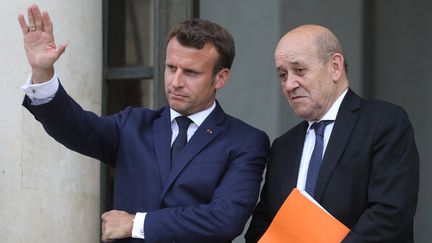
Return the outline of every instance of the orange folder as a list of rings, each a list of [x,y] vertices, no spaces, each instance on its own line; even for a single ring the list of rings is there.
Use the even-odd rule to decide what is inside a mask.
[[[341,242],[350,230],[343,224],[331,215],[315,202],[312,201],[296,188],[295,188],[287,198],[282,206],[279,210],[266,232],[259,241],[259,243],[324,243]]]

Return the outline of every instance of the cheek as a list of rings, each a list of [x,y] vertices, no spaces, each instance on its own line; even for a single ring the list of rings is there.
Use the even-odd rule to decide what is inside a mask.
[[[166,88],[168,86],[170,82],[170,78],[169,73],[168,75],[166,71],[164,74],[164,84]]]
[[[284,82],[280,82],[280,85],[282,93],[286,96],[288,96],[288,89],[286,88],[286,84]]]
[[[165,86],[168,86],[172,84],[172,83],[176,78],[176,73],[168,70],[165,70],[164,73],[164,82]],[[178,76],[177,78],[179,78]]]
[[[287,100],[291,103],[291,97],[290,93],[286,90],[285,89],[283,90],[282,91]]]
[[[211,84],[208,83],[204,80],[197,80],[195,81],[190,83],[189,88],[192,92],[198,95],[203,96],[208,93],[211,88],[212,90]]]
[[[310,92],[310,105],[315,108],[321,106],[322,97],[320,93],[315,91],[316,92]]]

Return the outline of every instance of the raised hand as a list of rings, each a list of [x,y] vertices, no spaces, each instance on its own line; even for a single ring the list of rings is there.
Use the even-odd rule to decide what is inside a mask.
[[[27,56],[28,61],[32,69],[32,79],[33,83],[42,83],[51,79],[54,73],[54,69],[53,64],[65,50],[67,44],[63,43],[58,46],[54,43],[53,26],[49,15],[46,11],[41,12],[38,6],[34,4],[28,7],[28,26],[25,20],[23,14],[19,14],[18,18],[23,34],[25,51]]]

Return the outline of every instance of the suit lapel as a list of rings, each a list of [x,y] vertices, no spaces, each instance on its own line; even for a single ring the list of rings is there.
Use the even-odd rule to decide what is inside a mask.
[[[170,158],[170,148],[172,132],[171,131],[171,126],[169,108],[167,107],[161,112],[161,116],[154,121],[153,130],[154,147],[155,149],[157,160],[158,165],[161,176],[161,183],[163,184],[168,176],[169,172]]]
[[[197,130],[185,146],[178,156],[176,160],[172,162],[172,168],[165,183],[164,184],[161,196],[161,201],[164,196],[175,180],[181,173],[184,169],[197,154],[201,151],[219,135],[223,131],[223,127],[219,125],[222,124],[225,117],[225,114],[217,102],[216,107],[198,128]]]
[[[291,136],[287,136],[287,141],[282,142],[281,146],[286,152],[284,156],[281,161],[285,164],[284,169],[284,177],[281,184],[281,190],[282,202],[284,201],[293,188],[295,188],[297,184],[298,175],[301,159],[305,137],[306,131],[308,124],[305,120],[292,130],[293,134]]]
[[[319,203],[334,169],[337,165],[343,152],[344,151],[358,118],[354,111],[360,108],[360,97],[350,90],[349,89],[339,109],[332,132],[326,150],[321,167],[316,187],[315,198]]]

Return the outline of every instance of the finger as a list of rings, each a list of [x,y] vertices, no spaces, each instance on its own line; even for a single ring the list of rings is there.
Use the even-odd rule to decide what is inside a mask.
[[[102,235],[101,239],[102,239],[103,242],[111,242],[114,240],[112,239],[108,236],[107,232],[103,232]]]
[[[102,241],[106,243],[111,242],[113,242],[113,239],[110,239],[110,238],[103,235],[102,237]]]
[[[107,237],[103,234],[101,238],[103,242],[107,242]]]
[[[23,33],[23,34],[27,34],[29,32],[29,28],[24,18],[24,15],[23,14],[19,14],[18,16],[18,20]]]
[[[106,230],[105,223],[104,221],[102,224],[102,231],[101,229],[102,237],[102,241],[105,241],[107,238]]]
[[[102,214],[101,217],[102,220],[105,220],[107,216],[108,212],[106,212]],[[66,44],[63,43],[59,45],[58,49],[61,49],[61,46]]]
[[[39,30],[44,31],[44,25],[41,12],[38,6],[37,5],[33,5],[32,8],[33,15],[34,17],[35,25],[38,31]]]
[[[105,234],[106,227],[106,223],[104,220],[101,226],[101,230],[102,234]]]
[[[28,16],[29,26],[30,28],[35,27],[35,22],[32,10],[33,5],[29,7],[28,6],[27,12],[28,10]]]
[[[48,12],[44,11],[43,10],[42,14],[45,30],[47,33],[52,34],[53,32],[53,25],[52,23],[49,15]]]

